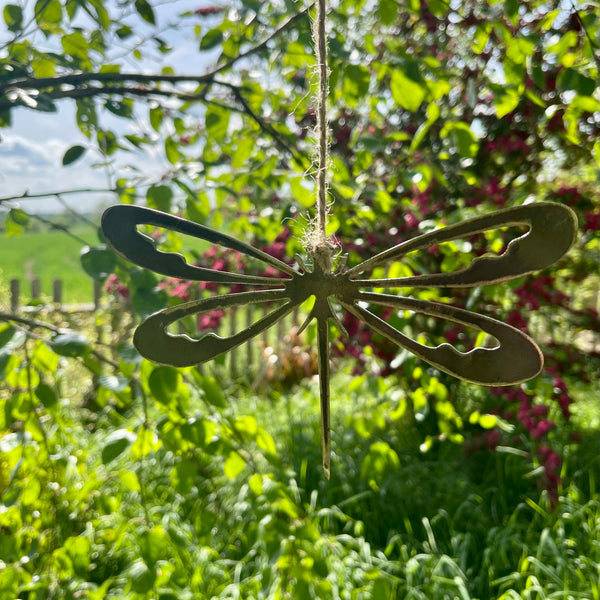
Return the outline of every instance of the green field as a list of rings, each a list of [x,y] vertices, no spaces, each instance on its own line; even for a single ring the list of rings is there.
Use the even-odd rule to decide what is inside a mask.
[[[64,233],[54,231],[41,233],[27,233],[17,236],[0,235],[0,283],[5,290],[10,280],[16,278],[20,280],[21,288],[21,304],[27,303],[30,299],[30,280],[37,277],[41,280],[42,297],[51,297],[53,279],[60,278],[63,282],[63,303],[91,302],[93,298],[93,281],[82,269],[79,258],[83,244]],[[74,234],[93,245],[99,242],[93,226],[78,226],[73,229]]]

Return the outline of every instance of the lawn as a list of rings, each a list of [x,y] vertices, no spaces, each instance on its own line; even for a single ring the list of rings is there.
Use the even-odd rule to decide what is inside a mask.
[[[53,279],[60,278],[63,282],[63,299],[64,303],[89,302],[93,300],[93,287],[92,280],[83,270],[80,264],[79,257],[83,244],[62,232],[52,231],[39,233],[27,233],[17,236],[0,236],[0,281],[4,289],[12,278],[19,279],[21,287],[21,303],[27,303],[30,298],[30,283],[33,278],[40,278],[42,295],[51,298]],[[98,244],[97,234],[91,226],[78,226],[72,232],[91,245]]]

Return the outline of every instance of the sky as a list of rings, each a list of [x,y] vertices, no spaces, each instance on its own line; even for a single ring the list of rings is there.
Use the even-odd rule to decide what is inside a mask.
[[[20,107],[12,111],[12,124],[10,128],[0,129],[0,198],[25,194],[36,194],[74,189],[106,189],[109,185],[109,176],[105,168],[96,168],[92,166],[101,156],[92,150],[70,166],[62,167],[62,159],[65,152],[71,145],[79,144],[93,149],[93,144],[80,132],[76,124],[74,103],[68,100],[57,102],[58,113],[44,113]],[[200,61],[192,31],[188,30],[166,33],[160,35],[174,46],[174,50],[166,55],[165,62],[181,73],[204,73],[215,57],[215,52]],[[119,152],[114,156],[115,164],[111,167],[113,179],[132,174],[129,164],[144,173],[156,174],[168,168],[168,164],[162,159],[158,148],[150,148],[147,153],[135,152]],[[113,194],[99,193],[72,194],[61,196],[65,202],[80,211],[93,211],[102,205],[117,201]],[[156,7],[158,25],[166,25],[173,15],[188,10],[212,4],[206,0],[172,0]],[[18,201],[19,206],[29,212],[38,213],[60,212],[64,209],[54,197]],[[123,133],[133,133],[132,124],[116,117],[107,119],[102,118],[102,125]],[[135,70],[143,72],[158,72],[162,66],[157,62],[141,61],[135,65],[127,65],[122,70]],[[136,22],[136,32],[143,31],[144,25]],[[197,24],[202,25],[208,22],[198,20]],[[139,115],[147,114],[144,107]]]

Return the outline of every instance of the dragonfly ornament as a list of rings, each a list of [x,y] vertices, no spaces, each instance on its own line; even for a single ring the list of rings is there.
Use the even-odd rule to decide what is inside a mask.
[[[330,473],[329,319],[333,321],[342,333],[346,333],[332,301],[365,323],[376,332],[444,372],[470,382],[494,386],[516,384],[536,376],[543,367],[543,356],[535,341],[519,330],[498,320],[446,304],[368,290],[389,288],[468,287],[498,283],[546,268],[566,253],[575,239],[577,220],[572,210],[560,204],[539,202],[501,210],[429,232],[394,246],[352,267],[347,267],[344,257],[336,268],[313,251],[309,266],[297,255],[295,268],[233,237],[173,215],[140,206],[119,205],[108,208],[101,219],[104,236],[116,253],[139,266],[170,277],[229,285],[241,284],[261,288],[255,290],[218,295],[189,302],[162,310],[145,319],[135,331],[134,344],[144,357],[157,363],[178,367],[191,366],[208,361],[250,340],[285,317],[313,296],[314,304],[300,330],[316,319],[320,390],[323,468],[327,478]],[[486,255],[476,258],[466,267],[455,272],[424,274],[398,278],[374,279],[364,276],[375,268],[400,259],[409,252],[426,250],[441,243],[468,237],[483,232],[510,226],[527,227],[527,232],[511,241],[502,255]],[[259,260],[279,271],[281,278],[224,272],[187,263],[182,255],[158,250],[154,240],[137,229],[141,225],[158,227],[195,237]],[[372,305],[408,310],[471,327],[496,338],[497,346],[479,347],[463,353],[446,342],[434,347],[417,343],[368,309]],[[200,339],[168,332],[167,327],[181,319],[217,309],[264,304],[277,305],[254,323],[240,332],[225,337],[209,332]]]

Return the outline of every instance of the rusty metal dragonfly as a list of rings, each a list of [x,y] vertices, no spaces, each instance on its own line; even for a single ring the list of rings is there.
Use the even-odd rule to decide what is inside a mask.
[[[344,330],[332,301],[365,323],[378,333],[437,368],[461,379],[483,385],[511,385],[535,377],[543,367],[543,356],[535,342],[520,330],[498,320],[443,303],[366,290],[387,288],[470,287],[501,282],[546,268],[565,254],[576,238],[577,220],[572,210],[560,204],[539,202],[501,210],[429,232],[394,246],[350,268],[341,260],[335,269],[325,269],[317,257],[308,255],[313,265],[307,265],[297,255],[295,268],[266,253],[230,236],[173,215],[135,205],[119,205],[108,208],[103,215],[102,228],[106,239],[118,255],[139,266],[170,277],[229,285],[242,284],[262,289],[206,297],[162,310],[145,319],[134,333],[134,344],[145,358],[158,363],[179,367],[195,365],[212,359],[248,341],[276,323],[313,296],[314,304],[301,329],[315,318],[317,323],[322,433],[323,468],[328,478],[330,471],[329,319]],[[375,268],[400,259],[409,252],[426,250],[441,243],[468,237],[483,232],[510,226],[527,227],[527,232],[510,242],[503,254],[478,256],[466,267],[455,272],[424,274],[398,278],[374,279],[363,277]],[[139,225],[159,227],[195,237],[259,260],[279,271],[282,278],[223,272],[187,263],[182,255],[158,250],[153,239],[138,230]],[[413,340],[368,309],[371,304],[410,311],[471,327],[495,338],[497,346],[478,347],[463,353],[447,342],[434,347]],[[199,339],[166,331],[171,324],[187,316],[224,308],[264,303],[277,306],[247,328],[224,338],[211,331]]]

